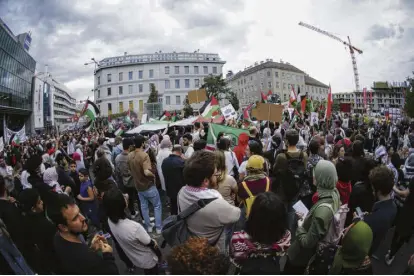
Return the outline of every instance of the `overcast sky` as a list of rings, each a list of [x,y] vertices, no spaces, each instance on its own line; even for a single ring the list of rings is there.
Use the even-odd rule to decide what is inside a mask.
[[[289,62],[318,80],[331,85],[333,92],[353,91],[355,85],[349,52],[341,43],[298,25],[300,20],[330,32],[344,39],[349,35],[353,44],[365,52],[357,57],[361,87],[370,87],[373,81],[403,81],[414,69],[414,0],[233,0],[139,0],[135,1],[99,0],[60,1],[56,0],[0,0],[0,16],[16,35],[26,31],[32,31],[32,46],[30,52],[37,62],[39,71],[43,71],[45,63],[49,65],[49,71],[72,90],[77,100],[84,100],[88,95],[92,97],[93,79],[93,66],[83,66],[92,56],[99,60],[108,57],[121,55],[125,52],[132,54],[177,51],[194,51],[219,53],[226,62],[223,73],[229,70],[237,72],[254,63],[269,58]]]

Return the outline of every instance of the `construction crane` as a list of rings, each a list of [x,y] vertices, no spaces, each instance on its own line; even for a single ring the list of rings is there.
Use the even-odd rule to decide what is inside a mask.
[[[352,45],[349,36],[346,38],[348,38],[348,42],[347,42],[336,36],[326,31],[320,29],[311,25],[301,22],[299,22],[299,25],[327,36],[340,42],[348,47],[350,52],[353,67],[356,90],[356,91],[360,91],[359,79],[359,75],[356,61],[355,52],[355,51],[362,55],[363,51]]]

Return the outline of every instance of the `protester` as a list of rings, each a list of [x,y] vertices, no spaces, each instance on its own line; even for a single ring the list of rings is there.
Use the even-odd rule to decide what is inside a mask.
[[[207,144],[206,140],[202,139],[200,139],[194,142],[194,144],[193,149],[194,147],[194,151],[204,150],[206,148]]]
[[[224,153],[221,151],[215,151],[215,162],[217,170],[220,174],[217,178],[217,190],[219,191],[223,198],[225,200],[229,203],[234,206],[235,204],[235,195],[237,195],[238,189],[236,180],[231,176],[227,173],[227,171]]]
[[[256,198],[254,202],[248,219],[246,223],[246,229],[239,232],[235,232],[232,237],[230,247],[230,254],[232,261],[238,268],[238,274],[266,274],[271,275],[280,274],[280,258],[285,255],[290,245],[291,235],[287,228],[287,215],[285,206],[278,196],[273,193],[261,193]]]
[[[172,153],[166,158],[164,160],[161,167],[165,180],[166,191],[168,196],[170,200],[170,210],[172,216],[178,214],[177,195],[181,188],[185,185],[183,177],[183,173],[184,167],[185,162],[183,156],[182,147],[179,145],[175,145],[172,150]]]
[[[288,250],[288,259],[283,273],[290,275],[295,274],[303,274],[310,259],[315,254],[318,243],[326,234],[334,214],[338,209],[340,205],[339,193],[335,187],[338,180],[335,167],[330,161],[320,160],[316,166],[314,172],[315,182],[319,196],[318,202],[314,204],[305,218],[301,217],[298,223],[298,228],[296,232],[296,238]],[[325,204],[329,204],[331,208],[326,206]]]
[[[185,134],[184,134],[182,138],[183,138],[183,146],[187,147],[186,152],[185,150],[185,155],[184,155],[187,159],[191,157],[194,152],[194,147],[192,143],[192,141],[193,139],[191,134],[187,133]]]
[[[61,274],[84,274],[88,275],[95,274],[103,274],[108,275],[119,274],[112,252],[112,248],[103,236],[95,235],[89,248],[81,234],[89,229],[85,218],[80,212],[78,207],[70,197],[64,194],[59,194],[53,204],[48,209],[48,216],[57,227],[58,232],[54,239],[54,247],[61,266]]]
[[[248,146],[249,136],[245,133],[241,133],[238,138],[238,145],[235,147],[233,151],[235,154],[239,165],[241,165],[243,161],[243,159],[246,153],[246,149]]]
[[[166,191],[165,177],[164,176],[161,168],[164,160],[172,153],[171,151],[172,145],[170,140],[165,140],[163,139],[160,144],[160,150],[159,150],[156,158],[157,168],[157,169],[161,184],[161,187],[163,191]]]
[[[345,156],[345,147],[343,145],[339,144],[340,145],[335,145],[334,148],[331,160],[335,165],[338,161],[338,159],[343,159]]]
[[[140,135],[134,138],[135,151],[128,154],[128,165],[136,187],[141,205],[142,216],[144,217],[145,225],[148,232],[152,234],[154,225],[150,221],[148,204],[150,201],[153,207],[154,205],[155,225],[156,234],[161,234],[162,220],[161,222],[162,209],[160,197],[155,185],[155,175],[151,171],[151,162],[148,154],[144,152],[145,140],[143,136]]]
[[[243,161],[238,169],[239,175],[239,180],[243,180],[247,174],[247,170],[246,168],[248,159],[252,156],[255,155],[263,156],[263,146],[255,141],[249,141],[247,146],[245,149],[245,160]],[[268,163],[264,164],[264,170],[268,173]]]
[[[217,247],[210,245],[207,238],[192,237],[185,243],[173,248],[168,258],[168,270],[170,274],[175,275],[224,275],[228,272],[229,266],[229,261]]]
[[[108,222],[111,232],[126,254],[136,267],[143,269],[145,274],[150,275],[158,274],[158,256],[154,253],[152,248],[156,248],[156,243],[148,234],[141,224],[127,218],[125,212],[127,205],[127,200],[119,189],[112,189],[105,193],[103,200],[103,204],[108,218]]]
[[[183,173],[184,175],[184,181],[187,185],[181,188],[178,194],[178,206],[179,210],[184,210],[200,199],[216,199],[197,212],[187,219],[188,229],[193,233],[199,237],[206,237],[211,245],[217,245],[224,254],[225,250],[224,227],[229,224],[237,222],[240,216],[240,209],[233,206],[223,199],[220,193],[216,190],[217,186],[217,178],[219,175],[216,168],[214,153],[206,151],[199,151],[194,153],[192,157],[186,161]]]
[[[230,149],[231,143],[231,141],[226,137],[224,137],[219,140],[217,148],[222,151],[225,157],[226,165],[226,169],[228,174],[238,180],[239,178],[239,166],[235,153]]]

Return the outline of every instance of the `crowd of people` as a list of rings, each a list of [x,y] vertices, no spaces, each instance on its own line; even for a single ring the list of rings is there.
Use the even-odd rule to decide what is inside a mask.
[[[343,119],[337,116],[328,128],[324,123],[312,126],[307,119],[292,122],[288,119],[282,123],[266,123],[250,127],[247,133],[241,133],[235,145],[227,133],[218,134],[215,151],[207,148],[208,123],[179,128],[168,128],[164,132],[115,138],[111,143],[107,131],[73,131],[58,135],[34,136],[19,144],[8,145],[1,154],[0,165],[0,274],[117,274],[122,273],[114,258],[119,258],[132,274],[137,268],[148,274],[296,274],[373,274],[371,259],[377,259],[391,265],[401,247],[411,239],[414,225],[414,123],[362,122],[348,120],[348,127],[342,127]],[[158,243],[164,239],[163,219],[185,213],[201,201],[204,205],[186,218],[187,239],[174,246],[167,255]],[[391,228],[395,229],[386,256],[378,256],[378,248]],[[414,273],[414,257],[408,261],[406,273]]]

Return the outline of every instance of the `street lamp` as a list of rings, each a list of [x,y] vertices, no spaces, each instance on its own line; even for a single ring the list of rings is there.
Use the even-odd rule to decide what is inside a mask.
[[[92,64],[94,64],[94,73],[96,73],[97,66],[99,69],[99,65],[98,62],[94,59],[96,58],[91,58],[91,62],[85,62],[84,65],[86,66]]]

